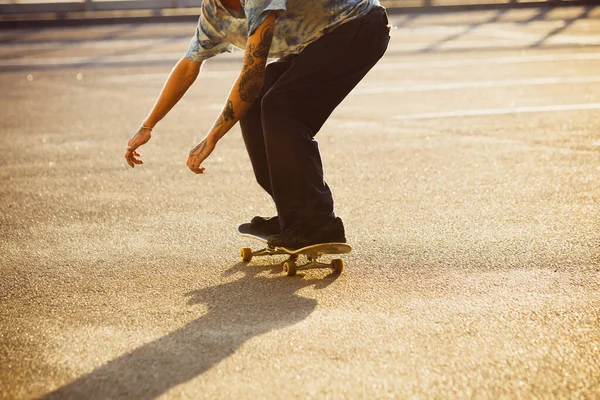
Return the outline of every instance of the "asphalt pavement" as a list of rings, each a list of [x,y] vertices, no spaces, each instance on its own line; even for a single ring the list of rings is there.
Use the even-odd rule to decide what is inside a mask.
[[[184,53],[195,27],[193,23],[122,25],[0,31],[0,397],[10,399],[49,398],[297,398],[306,399],[383,398],[600,398],[600,7],[552,9],[507,10],[437,15],[396,15],[388,54],[334,113],[317,136],[338,216],[343,218],[353,252],[345,256],[346,270],[339,276],[320,269],[288,277],[282,273],[283,256],[240,262],[239,248],[260,245],[236,234],[236,226],[256,215],[273,215],[275,207],[255,182],[237,126],[218,145],[201,177],[186,169],[187,155],[212,125],[241,66],[241,50],[207,62],[197,82],[140,151],[145,164],[130,170],[123,158],[127,141],[149,112],[172,66]]]

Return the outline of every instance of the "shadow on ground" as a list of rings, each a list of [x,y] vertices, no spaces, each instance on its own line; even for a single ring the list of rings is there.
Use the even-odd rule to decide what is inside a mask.
[[[154,398],[181,384],[202,374],[235,352],[244,342],[273,330],[289,327],[307,318],[316,308],[317,300],[296,296],[296,291],[314,285],[316,289],[323,289],[335,281],[334,275],[318,279],[305,279],[300,275],[293,277],[270,278],[261,274],[267,268],[273,273],[281,271],[281,264],[264,267],[249,266],[239,263],[226,272],[227,276],[243,271],[244,276],[234,281],[188,293],[188,304],[205,304],[208,310],[206,314],[171,333],[119,357],[49,394],[43,399],[86,398],[125,398],[148,399]]]

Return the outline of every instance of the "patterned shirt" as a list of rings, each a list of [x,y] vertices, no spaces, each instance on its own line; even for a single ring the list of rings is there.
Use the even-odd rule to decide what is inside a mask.
[[[278,13],[274,35],[269,55],[270,58],[276,58],[291,54],[298,54],[309,44],[344,23],[365,15],[373,8],[379,5],[379,0],[241,0],[241,8],[237,11],[232,11],[225,8],[219,0],[204,0],[201,7],[201,12],[195,34],[190,43],[186,56],[190,60],[200,62],[224,52],[232,52],[234,47],[245,49],[247,38],[262,24],[271,10]]]

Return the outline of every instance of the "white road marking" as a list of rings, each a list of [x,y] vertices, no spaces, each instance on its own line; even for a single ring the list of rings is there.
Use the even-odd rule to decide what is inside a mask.
[[[600,60],[600,52],[592,53],[558,54],[495,57],[463,58],[425,61],[421,60],[395,63],[383,62],[375,66],[374,70],[406,70],[430,68],[449,68],[479,65],[517,64],[568,61],[583,61]],[[24,67],[22,68],[41,66],[63,66],[91,64],[141,63],[153,61],[169,61],[174,62],[183,57],[184,52],[174,53],[149,53],[122,55],[115,55],[70,57],[28,58],[0,60],[0,67]],[[234,52],[234,55],[226,55],[226,57],[242,60],[243,52]]]
[[[444,48],[497,47],[515,47],[515,45],[527,45],[545,37],[545,33],[532,33],[519,31],[514,27],[509,27],[505,29],[485,26],[465,33],[466,26],[450,27],[440,27],[422,26],[424,27],[403,28],[395,33],[389,48],[396,51],[414,51],[427,48],[433,44]],[[72,43],[67,40],[59,40],[40,43],[15,42],[7,43],[0,43],[0,50],[21,50],[38,51],[59,50],[69,47],[76,49],[106,49],[129,48],[133,50],[137,48],[163,46],[181,46],[184,50],[192,35],[188,38],[168,39],[127,39],[91,40]],[[600,44],[600,35],[589,35],[581,36],[560,34],[547,39],[550,43],[571,44]],[[460,35],[456,38],[443,44],[436,44],[438,40],[444,39],[444,35]],[[414,32],[419,33],[421,41],[415,44]],[[422,42],[424,34],[428,39]],[[496,38],[490,41],[490,37]]]
[[[535,42],[546,37],[546,33],[536,33],[522,32],[512,29],[503,29],[488,27],[482,27],[478,32],[498,38],[518,40],[528,42]],[[596,44],[600,43],[600,35],[584,35],[580,36],[572,35],[566,35],[562,34],[551,36],[545,40],[552,43],[569,44],[579,44],[583,45]]]
[[[519,32],[515,30],[507,30],[486,28],[477,30],[456,37],[446,42],[444,37],[438,35],[426,41],[415,42],[413,38],[409,35],[395,36],[397,38],[391,42],[387,51],[405,52],[418,51],[423,51],[433,47],[437,49],[450,50],[479,48],[483,49],[493,47],[497,49],[503,48],[510,49],[526,48],[544,39],[543,45],[563,44],[582,45],[596,45],[600,44],[600,36],[596,35],[575,36],[573,35],[557,35],[546,37],[546,33],[529,33]]]
[[[103,77],[104,81],[122,83],[122,82],[143,81],[164,81],[168,78],[168,73],[157,73],[153,74],[138,74],[116,75]],[[241,69],[239,70],[211,71],[206,71],[202,70],[200,74],[198,79],[207,78],[230,78],[239,75]]]
[[[410,120],[433,119],[440,118],[461,117],[476,116],[499,115],[542,112],[561,111],[600,109],[600,103],[588,103],[586,104],[573,104],[561,105],[541,106],[519,107],[500,109],[461,110],[448,112],[400,115],[391,117],[396,120]]]
[[[377,65],[375,69],[385,70],[430,68],[459,67],[470,65],[504,64],[536,62],[575,61],[600,60],[600,54],[594,53],[581,53],[577,54],[527,56],[463,59],[420,62],[386,63]],[[464,87],[489,87],[493,87],[493,83],[485,82],[462,83],[420,85],[411,85],[407,87],[387,87],[383,89],[373,88],[359,88],[353,92],[359,94],[411,91],[438,90],[449,90]],[[131,74],[125,75],[106,76],[105,80],[112,82],[125,82],[135,80],[164,80],[167,74]],[[200,77],[227,78],[237,75],[240,70],[210,71],[202,71]],[[544,79],[530,80],[530,84],[544,84],[561,83],[557,77]],[[580,79],[590,79],[595,82],[594,77]],[[505,84],[510,81],[505,81],[498,86]],[[578,78],[573,78],[575,83]]]
[[[400,33],[406,30],[411,31],[415,31],[419,33],[435,32],[446,33],[461,33],[466,30],[471,31],[476,31],[491,26],[496,26],[502,29],[517,29],[521,27],[531,27],[541,31],[546,30],[548,31],[563,27],[565,25],[565,21],[561,19],[553,20],[538,20],[530,22],[524,24],[523,21],[511,21],[502,19],[502,20],[492,22],[487,20],[473,21],[469,23],[457,24],[452,24],[448,25],[443,23],[437,22],[428,23],[427,21],[421,20],[404,23],[401,21],[392,21],[392,26],[397,27],[393,31],[394,34]]]
[[[40,50],[61,50],[66,48],[81,49],[105,49],[128,48],[134,50],[145,46],[150,48],[167,45],[174,46],[186,46],[181,50],[184,51],[192,36],[190,33],[190,37],[181,39],[174,40],[169,38],[165,39],[110,39],[82,40],[78,42],[74,42],[67,40],[48,41],[41,43],[14,42],[4,43],[0,43],[0,50],[27,50],[31,51]]]
[[[407,70],[431,68],[458,68],[466,66],[485,65],[534,63],[568,61],[589,61],[600,60],[600,53],[576,53],[573,54],[539,55],[519,56],[476,58],[466,58],[447,60],[415,61],[410,61],[399,63],[394,63],[384,62],[375,66],[373,70]],[[124,75],[106,76],[106,81],[123,82],[140,79],[145,80],[162,80],[166,78],[166,74],[132,74],[128,75]],[[209,77],[228,77],[233,76],[239,73],[239,69],[234,70],[212,71],[202,71],[201,76]],[[146,59],[153,59],[152,55],[146,55]],[[164,59],[159,56],[154,59]],[[213,65],[219,63],[216,59]],[[0,60],[0,67],[4,62]]]
[[[167,73],[157,73],[153,74],[131,74],[121,75],[107,76],[103,78],[104,81],[111,82],[116,82],[118,83],[136,81],[150,81],[159,80],[163,81],[167,79],[168,75]]]
[[[159,61],[170,60],[175,61],[183,57],[184,52],[176,53],[135,54],[125,55],[115,55],[74,57],[36,58],[27,58],[7,60],[0,60],[0,67],[9,67],[20,66],[24,67],[31,66],[44,66],[75,65],[100,63],[105,64],[113,64],[127,62],[137,62],[141,63],[149,61]]]
[[[572,61],[589,61],[600,60],[600,52],[595,53],[556,54],[535,55],[475,58],[468,58],[422,61],[411,61],[396,63],[383,62],[375,66],[373,70],[405,70],[435,68],[450,68],[471,66],[484,65],[499,65],[549,62]]]
[[[426,26],[404,27],[394,32],[392,43],[396,40],[403,39],[407,41],[414,40],[414,34],[417,33],[421,38],[425,36],[429,37],[432,42],[437,39],[444,39],[443,35],[453,35],[458,36],[448,43],[457,41],[461,43],[469,43],[475,46],[490,45],[495,44],[485,41],[487,37],[493,37],[499,39],[510,39],[513,47],[518,40],[520,45],[530,43],[534,43],[539,40],[545,38],[547,34],[558,27],[558,24],[544,28],[548,31],[527,32],[521,31],[519,25],[512,23],[507,24],[485,25],[474,28],[467,26]],[[550,43],[571,44],[596,44],[600,43],[600,36],[587,34],[583,35],[579,35],[565,34],[561,33],[547,38],[546,41]],[[479,42],[466,42],[463,38],[478,39],[483,40]]]
[[[600,82],[600,76],[585,76],[581,77],[563,77],[519,79],[512,80],[484,81],[466,81],[460,82],[438,83],[415,84],[400,86],[388,85],[384,86],[364,87],[360,87],[351,92],[354,94],[370,94],[393,93],[409,92],[438,91],[477,88],[490,88],[520,86],[541,85],[587,83],[596,82]]]
[[[527,43],[515,43],[515,40],[505,39],[497,39],[481,38],[483,39],[467,41],[463,39],[440,43],[437,43],[435,39],[428,42],[419,42],[390,44],[388,47],[388,51],[403,52],[411,52],[426,51],[430,48],[433,48],[437,50],[448,50],[471,49],[475,48],[482,49],[493,47],[496,49],[508,49],[513,50],[518,47],[523,47],[527,46]]]

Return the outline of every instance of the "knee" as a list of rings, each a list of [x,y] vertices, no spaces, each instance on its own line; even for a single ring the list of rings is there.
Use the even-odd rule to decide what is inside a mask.
[[[261,114],[261,118],[265,136],[265,140],[284,140],[291,135],[296,136],[299,131],[303,130],[304,122],[301,111],[298,107],[288,95],[282,95],[270,92],[263,97],[261,105],[262,110]]]
[[[280,96],[272,95],[268,93],[268,94],[264,96],[261,102],[261,117],[264,135],[266,142],[281,139],[283,134],[284,136],[287,131],[286,126],[286,121],[290,121],[290,119],[287,115],[288,111]]]
[[[270,91],[261,99],[261,110],[263,123],[272,124],[276,124],[290,119],[294,117],[298,110],[297,104],[294,104],[293,99],[289,95],[271,91]]]

